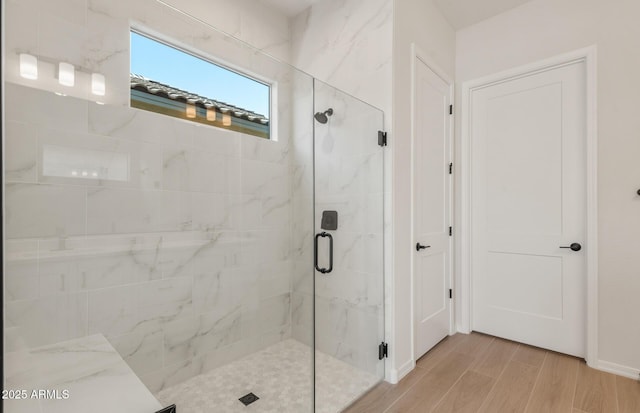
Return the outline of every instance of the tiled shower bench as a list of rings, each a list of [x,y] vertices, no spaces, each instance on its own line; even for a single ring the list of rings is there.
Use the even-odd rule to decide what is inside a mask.
[[[6,413],[57,413],[80,412],[105,413],[155,413],[163,407],[139,379],[108,341],[100,334],[94,335],[23,351],[17,351],[6,354],[5,365],[6,381],[4,390],[13,391],[11,400],[4,400],[4,408]],[[16,391],[20,391],[24,399],[16,400]]]

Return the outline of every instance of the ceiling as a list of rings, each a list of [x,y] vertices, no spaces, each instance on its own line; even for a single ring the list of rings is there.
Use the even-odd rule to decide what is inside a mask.
[[[442,12],[451,25],[457,30],[474,24],[519,6],[531,0],[434,0],[434,2]]]
[[[523,4],[532,0],[432,0],[438,7],[453,27],[457,30],[469,26]],[[262,2],[279,10],[288,16],[294,16],[320,0],[261,0]]]

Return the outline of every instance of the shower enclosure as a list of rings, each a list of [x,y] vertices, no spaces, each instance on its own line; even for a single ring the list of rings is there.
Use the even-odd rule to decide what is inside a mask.
[[[46,0],[5,4],[3,159],[4,187],[4,390],[15,390],[3,405],[7,412],[154,412],[176,403],[178,412],[243,412],[247,402],[255,412],[340,412],[384,377],[384,363],[378,352],[384,339],[383,264],[383,147],[378,144],[378,132],[383,130],[383,112],[258,51],[196,18],[158,1],[58,0],[54,11]],[[141,81],[130,73],[130,30],[134,28],[236,71],[268,80],[271,90],[268,139],[192,120],[189,109],[204,112],[212,108],[179,96],[154,94],[185,110],[183,118],[131,107],[132,88]],[[75,80],[64,85],[61,63],[71,64]],[[34,2],[46,9],[47,19],[30,19]],[[105,93],[94,85],[100,79]]]

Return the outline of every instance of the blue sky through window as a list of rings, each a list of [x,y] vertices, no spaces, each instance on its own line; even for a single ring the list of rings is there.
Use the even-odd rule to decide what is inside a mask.
[[[131,72],[161,83],[209,98],[224,102],[269,117],[269,86],[221,67],[209,62],[131,31]]]

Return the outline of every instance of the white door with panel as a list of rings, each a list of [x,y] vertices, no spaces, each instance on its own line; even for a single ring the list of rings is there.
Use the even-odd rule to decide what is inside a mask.
[[[586,91],[584,61],[569,64],[498,82],[471,92],[472,277],[473,303],[472,325],[474,330],[576,356],[585,356],[586,292],[584,242],[586,231]]]
[[[420,357],[450,333],[451,319],[450,279],[451,263],[450,210],[451,200],[451,117],[450,112],[451,86],[435,73],[420,58],[415,59],[414,97],[413,187],[414,197],[414,329],[414,355],[416,359]]]

